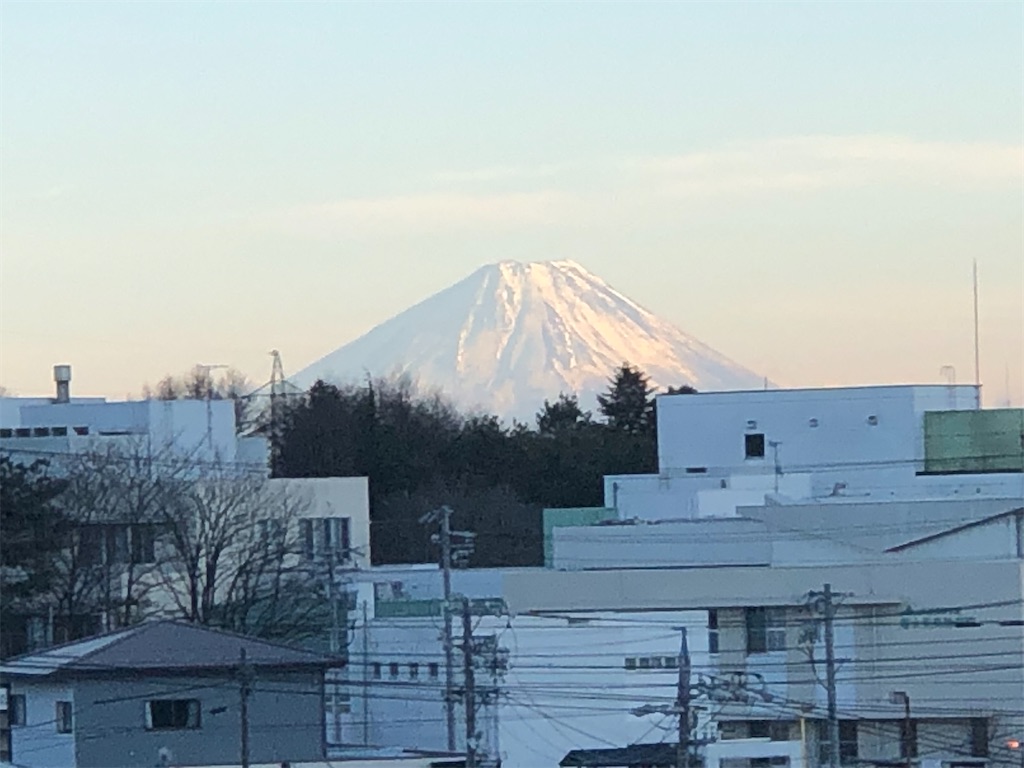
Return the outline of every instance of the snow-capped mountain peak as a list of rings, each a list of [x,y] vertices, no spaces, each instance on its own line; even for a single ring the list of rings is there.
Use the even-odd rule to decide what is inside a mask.
[[[575,261],[524,262],[504,261],[482,267],[461,281],[420,302],[307,367],[294,380],[304,387],[316,380],[341,381],[361,379],[367,371],[376,376],[409,374],[425,387],[441,389],[462,407],[530,420],[546,399],[554,400],[560,392],[575,392],[586,409],[594,407],[597,393],[606,389],[609,376],[625,361],[641,368],[658,388],[689,384],[701,390],[759,388],[762,379],[630,300]]]

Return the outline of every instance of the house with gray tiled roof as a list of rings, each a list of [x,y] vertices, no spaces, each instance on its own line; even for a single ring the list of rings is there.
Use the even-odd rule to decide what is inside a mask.
[[[251,764],[298,763],[324,759],[324,674],[340,662],[319,654],[182,622],[156,621],[5,661],[0,667],[0,677],[7,692],[11,763],[28,768],[134,768],[163,765],[184,766],[239,765],[245,732]]]

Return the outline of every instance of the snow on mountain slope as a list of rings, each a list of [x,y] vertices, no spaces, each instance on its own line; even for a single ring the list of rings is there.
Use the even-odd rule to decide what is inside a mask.
[[[606,389],[609,376],[624,362],[640,367],[658,388],[689,384],[702,391],[763,387],[763,379],[636,304],[572,260],[530,263],[502,262],[482,267],[461,281],[397,315],[302,370],[292,380],[306,388],[318,379],[341,382],[363,379],[367,371],[376,377],[407,373],[424,388],[440,388],[463,409],[475,409],[531,421],[545,399],[554,400],[560,392],[577,392],[584,408],[595,408],[597,393]]]

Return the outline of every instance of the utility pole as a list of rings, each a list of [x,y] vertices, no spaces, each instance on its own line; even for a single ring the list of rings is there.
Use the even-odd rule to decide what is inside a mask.
[[[363,682],[363,717],[362,728],[364,745],[369,745],[369,696],[370,674],[369,669],[370,665],[369,656],[368,631],[368,610],[367,601],[363,600],[361,605],[362,619],[362,644],[363,668],[362,672]]]
[[[452,562],[450,518],[452,510],[446,506],[441,509],[441,564],[443,576],[443,642],[445,658],[445,704],[446,712],[447,744],[449,752],[454,752],[456,747],[455,732],[454,660],[454,648],[451,609],[451,574]]]
[[[251,692],[248,667],[245,648],[240,649],[240,732],[241,768],[250,768],[249,741],[249,723],[248,702]]]
[[[472,616],[470,599],[463,597],[462,616],[462,644],[464,667],[464,692],[466,739],[466,755],[465,768],[477,768],[476,697],[474,659],[474,651],[472,631]]]
[[[689,768],[690,762],[690,713],[691,663],[687,640],[687,631],[686,627],[680,627],[681,641],[678,662],[678,673],[676,707],[679,717],[676,762],[677,768]]]
[[[424,515],[419,521],[423,524],[440,524],[440,533],[432,535],[432,541],[439,545],[443,585],[442,617],[443,621],[443,647],[445,659],[445,691],[444,695],[446,716],[447,748],[449,752],[456,752],[455,702],[456,698],[454,687],[454,649],[452,607],[451,572],[456,558],[466,556],[471,549],[473,534],[468,532],[451,530],[451,517],[453,510],[446,505]]]
[[[835,611],[833,603],[833,595],[830,583],[825,583],[823,593],[824,627],[826,662],[827,711],[829,739],[829,760],[830,768],[840,768],[839,724],[837,714],[837,695],[836,672],[834,641],[834,623]]]
[[[901,742],[901,746],[905,763],[905,768],[912,768],[912,759],[913,755],[912,740],[912,733],[911,706],[909,694],[903,691],[894,691],[890,697],[891,702],[897,704],[902,703],[904,712],[902,727]]]
[[[835,601],[837,597],[850,597],[850,594],[838,594],[832,591],[831,584],[825,583],[822,592],[812,591],[807,594],[807,608],[820,616],[824,626],[824,636],[826,661],[827,726],[829,753],[828,763],[831,768],[839,768],[841,759],[840,750],[840,732],[837,711],[837,689],[834,626],[837,605]],[[817,636],[817,629],[810,635],[812,644]],[[812,649],[811,660],[813,666],[814,661]]]

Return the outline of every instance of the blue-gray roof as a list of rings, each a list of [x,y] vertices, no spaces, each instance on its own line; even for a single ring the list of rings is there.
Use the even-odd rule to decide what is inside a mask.
[[[297,667],[324,668],[340,665],[340,661],[316,653],[179,621],[152,621],[96,637],[9,659],[0,666],[0,674],[23,676],[47,676],[56,674],[80,676],[116,672],[136,673],[142,671],[198,671],[230,668],[239,666],[241,649],[245,650],[247,664],[252,667]]]

